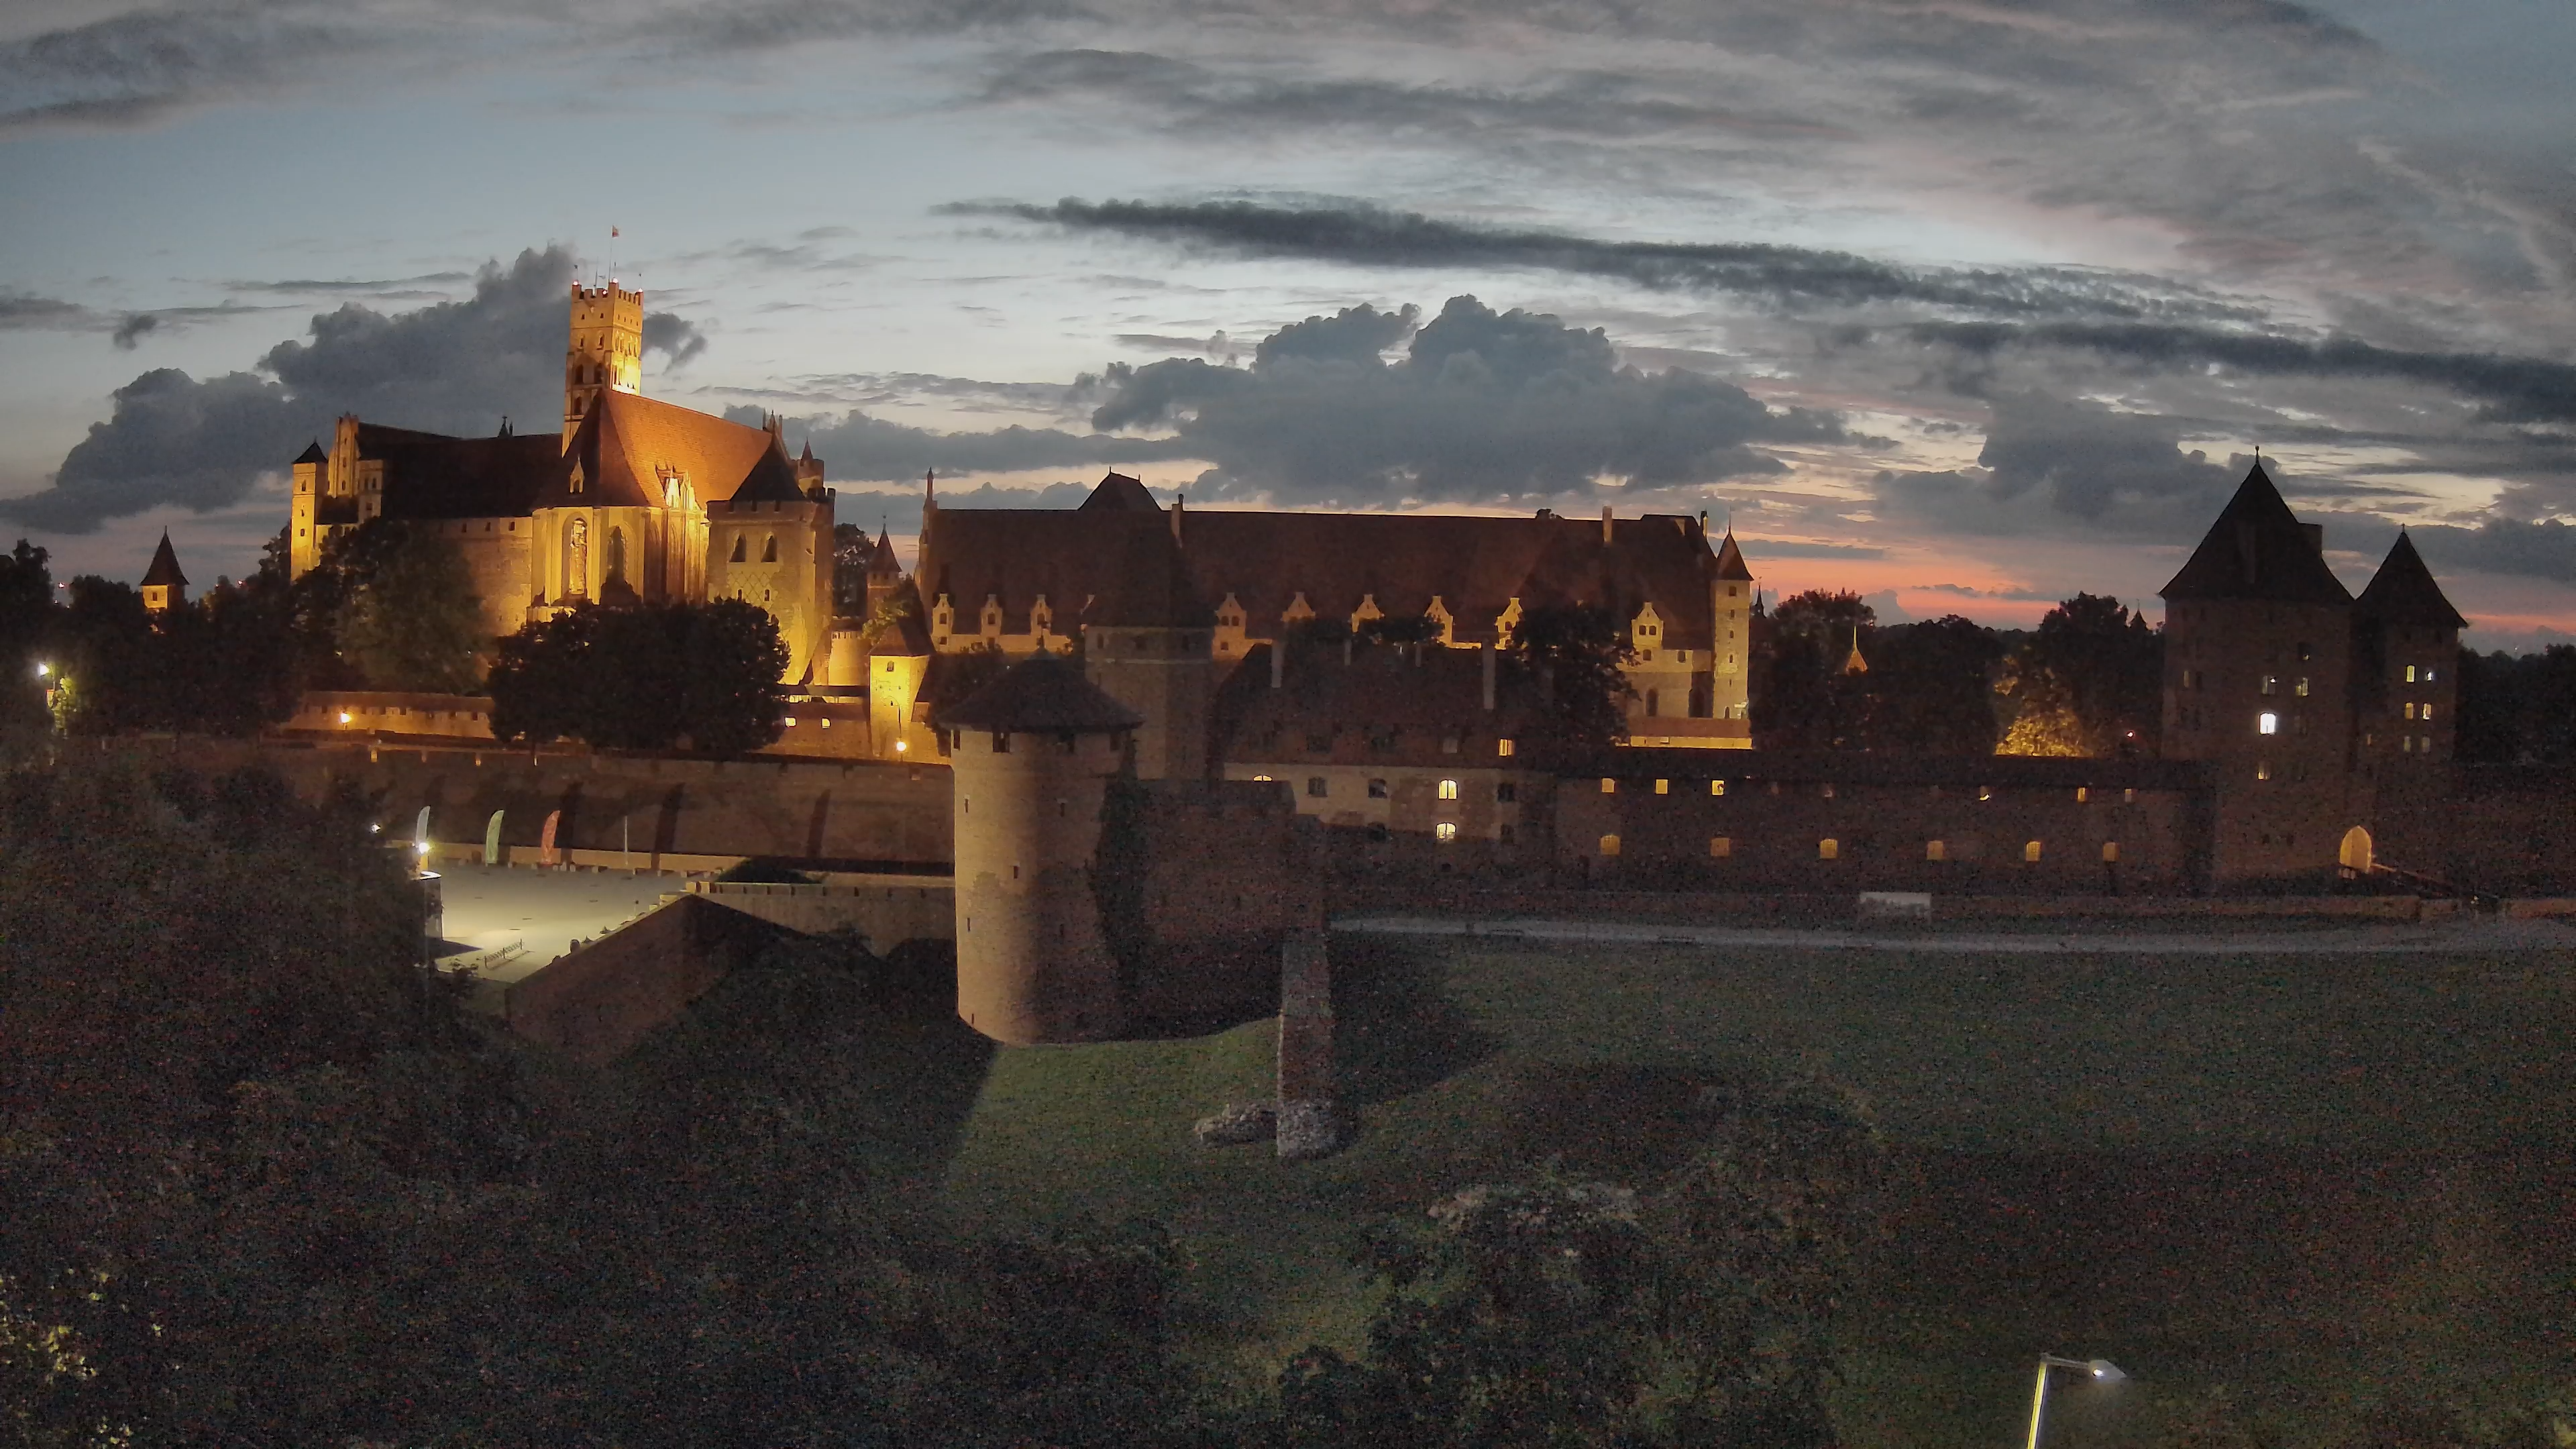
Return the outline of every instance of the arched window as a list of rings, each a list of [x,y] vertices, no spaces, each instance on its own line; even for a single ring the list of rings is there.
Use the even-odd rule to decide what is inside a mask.
[[[747,557],[747,537],[737,535],[732,548],[729,561],[735,563],[745,562]]]
[[[579,600],[588,596],[588,532],[586,519],[575,517],[566,524],[564,539],[564,577],[563,596]]]
[[[613,527],[607,533],[604,563],[604,581],[611,583],[624,583],[626,578],[626,542],[621,528]]]
[[[1604,834],[1598,840],[1598,854],[1604,858],[1615,858],[1619,856],[1621,847],[1620,837],[1615,834]]]
[[[778,559],[777,541],[775,535],[766,536],[761,561],[765,563],[776,563]]]
[[[1839,841],[1833,837],[1819,840],[1818,857],[1820,861],[1830,861],[1837,860],[1839,856]]]
[[[2038,840],[2029,840],[2024,847],[2024,859],[2026,863],[2037,863],[2042,859],[2043,851],[2043,843]]]
[[[1440,800],[1453,801],[1459,799],[1459,783],[1453,779],[1445,779],[1438,782],[1437,795]]]

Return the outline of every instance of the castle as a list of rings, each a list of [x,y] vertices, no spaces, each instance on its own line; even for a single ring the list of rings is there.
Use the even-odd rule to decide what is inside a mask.
[[[728,598],[757,603],[775,619],[789,656],[785,677],[790,684],[861,684],[853,632],[834,657],[833,496],[809,447],[791,460],[777,422],[758,429],[641,395],[643,297],[614,284],[572,287],[561,435],[515,434],[506,422],[495,436],[467,439],[339,418],[328,450],[317,439],[293,462],[289,553],[295,577],[315,567],[331,539],[377,518],[408,520],[454,542],[469,569],[487,635],[497,638],[577,604],[695,602]]]

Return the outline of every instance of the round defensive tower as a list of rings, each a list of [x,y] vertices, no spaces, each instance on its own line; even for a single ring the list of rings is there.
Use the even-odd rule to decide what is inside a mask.
[[[951,735],[959,1017],[979,1032],[1008,1045],[1114,1038],[1125,1026],[1116,963],[1104,937],[1092,882],[1104,803],[1141,717],[1087,681],[1069,659],[1040,654],[942,713],[935,723]]]

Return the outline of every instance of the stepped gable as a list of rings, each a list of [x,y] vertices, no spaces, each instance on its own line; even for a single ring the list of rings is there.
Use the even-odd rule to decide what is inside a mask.
[[[2258,461],[2182,569],[2159,592],[2167,600],[2234,600],[2347,605],[2352,599]]]
[[[390,518],[434,520],[525,516],[548,489],[561,486],[565,466],[559,440],[553,433],[462,438],[361,422],[356,431],[359,458],[384,463],[383,515]]]
[[[782,444],[772,437],[770,447],[765,450],[726,497],[731,502],[762,502],[801,503],[808,500],[796,477],[795,466],[785,455]]]
[[[1078,507],[1079,512],[1158,513],[1163,511],[1139,479],[1111,470]]]
[[[1716,554],[1713,575],[1716,580],[1750,582],[1753,577],[1741,551],[1729,528]]]
[[[175,556],[166,528],[147,570],[140,582],[142,587],[185,587],[188,583]]]
[[[1161,517],[1131,518],[1103,589],[1080,614],[1083,626],[1187,629],[1212,627],[1213,611],[1192,586],[1181,549]]]
[[[662,477],[673,472],[685,478],[700,504],[729,500],[780,441],[773,432],[634,394],[606,391],[565,448],[565,456],[581,469],[584,487],[578,495],[570,491],[568,468],[538,499],[536,507],[665,507]]]
[[[1714,558],[1696,519],[1665,515],[1616,521],[1613,546],[1602,545],[1599,520],[1560,517],[1188,510],[1179,540],[1191,586],[1211,606],[1231,594],[1246,613],[1245,630],[1254,637],[1278,637],[1284,614],[1300,595],[1318,618],[1347,618],[1369,597],[1387,617],[1420,617],[1436,595],[1454,621],[1458,644],[1493,643],[1493,622],[1522,591],[1544,552],[1562,539],[1558,582],[1588,598],[1605,577],[1615,581],[1623,620],[1647,597],[1661,601],[1671,648],[1710,648],[1707,590]],[[987,595],[1000,600],[1005,634],[1026,633],[1029,610],[1041,594],[1063,619],[1108,592],[1125,525],[1137,515],[1123,475],[1111,474],[1077,510],[940,508],[926,533],[916,577],[925,611],[945,592],[968,632]]]
[[[2456,630],[2468,628],[2468,623],[2442,592],[2403,528],[2380,568],[2355,602],[2356,619],[2383,625]]]
[[[966,728],[1015,733],[1083,732],[1112,733],[1140,728],[1143,718],[1089,682],[1080,666],[1064,656],[1040,654],[1017,664],[975,693],[938,713],[933,722],[940,728]]]

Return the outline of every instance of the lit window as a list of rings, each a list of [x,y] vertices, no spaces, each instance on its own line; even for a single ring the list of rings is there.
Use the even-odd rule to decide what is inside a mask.
[[[2042,859],[2043,845],[2040,840],[2032,840],[2025,843],[2023,857],[2026,863],[2036,863]]]
[[[790,728],[796,727],[798,722],[796,717],[788,716],[783,718],[783,723],[785,727]]]
[[[2433,742],[2429,736],[2418,738],[2418,752],[2431,753]]]
[[[1459,799],[1459,786],[1457,781],[1453,779],[1445,779],[1439,782],[1437,789],[1437,795],[1440,800],[1453,801]]]
[[[2123,803],[2135,803],[2137,792],[2135,788],[2126,788],[2123,793]]]
[[[1257,782],[1272,782],[1272,777],[1266,774],[1258,774],[1252,778]]]
[[[1722,859],[1731,858],[1731,838],[1724,836],[1710,837],[1708,850],[1711,858]]]
[[[2421,705],[2418,717],[2423,720],[2428,721],[2433,718],[2433,705],[2429,702]]]
[[[2412,736],[2401,736],[2401,752],[2406,753],[2412,753]]]
[[[1616,790],[1616,780],[1611,777],[1602,777],[1600,781],[1600,792],[1604,794],[1613,794]]]
[[[2260,693],[2266,696],[2270,696],[2276,693],[2278,684],[2277,676],[2266,675],[2261,678]]]
[[[2272,776],[2268,761],[2258,761],[2256,775],[2257,781],[2269,781]]]
[[[1507,738],[1497,740],[1498,750],[1498,757],[1511,757],[1514,753],[1514,740]]]
[[[1946,845],[1943,840],[1926,840],[1925,849],[1925,861],[1930,862],[1946,862]]]
[[[2422,681],[2428,683],[2434,682],[2435,678],[2435,671],[2433,667],[2427,665],[2422,672]]]
[[[2414,703],[2408,702],[2403,705],[2403,711],[2404,717],[2410,720],[2416,718],[2416,711]]]
[[[2258,733],[2264,735],[2273,735],[2278,733],[2278,715],[2272,712],[2264,712],[2258,715]]]
[[[2417,666],[2411,664],[2404,667],[2404,681],[2412,683],[2417,681]]]
[[[2078,786],[2075,791],[2075,798],[2078,803],[2087,802],[2089,795],[2088,787]]]
[[[1977,796],[1978,801],[1990,801],[1992,797],[1990,786],[1979,786]]]
[[[2116,864],[2119,859],[2119,848],[2117,842],[2111,841],[2105,841],[2101,849],[2101,860],[2107,864]]]
[[[2301,676],[2296,681],[2294,688],[2295,694],[2300,697],[2307,697],[2310,692],[2309,677]]]
[[[1833,838],[1823,838],[1818,843],[1818,859],[1826,861],[1837,860],[1839,853],[1839,841]]]
[[[1821,786],[1821,797],[1827,799],[1835,798],[1835,786],[1828,781]]]
[[[1669,793],[1669,780],[1660,778],[1655,781],[1655,793],[1662,795]]]
[[[1713,779],[1710,786],[1710,793],[1712,797],[1723,797],[1726,792],[1726,782],[1722,779]]]
[[[1605,834],[1598,839],[1598,854],[1604,858],[1616,858],[1620,853],[1620,838],[1615,834]]]
[[[1458,827],[1456,823],[1443,821],[1438,823],[1435,827],[1435,838],[1442,842],[1454,841],[1458,833]]]

